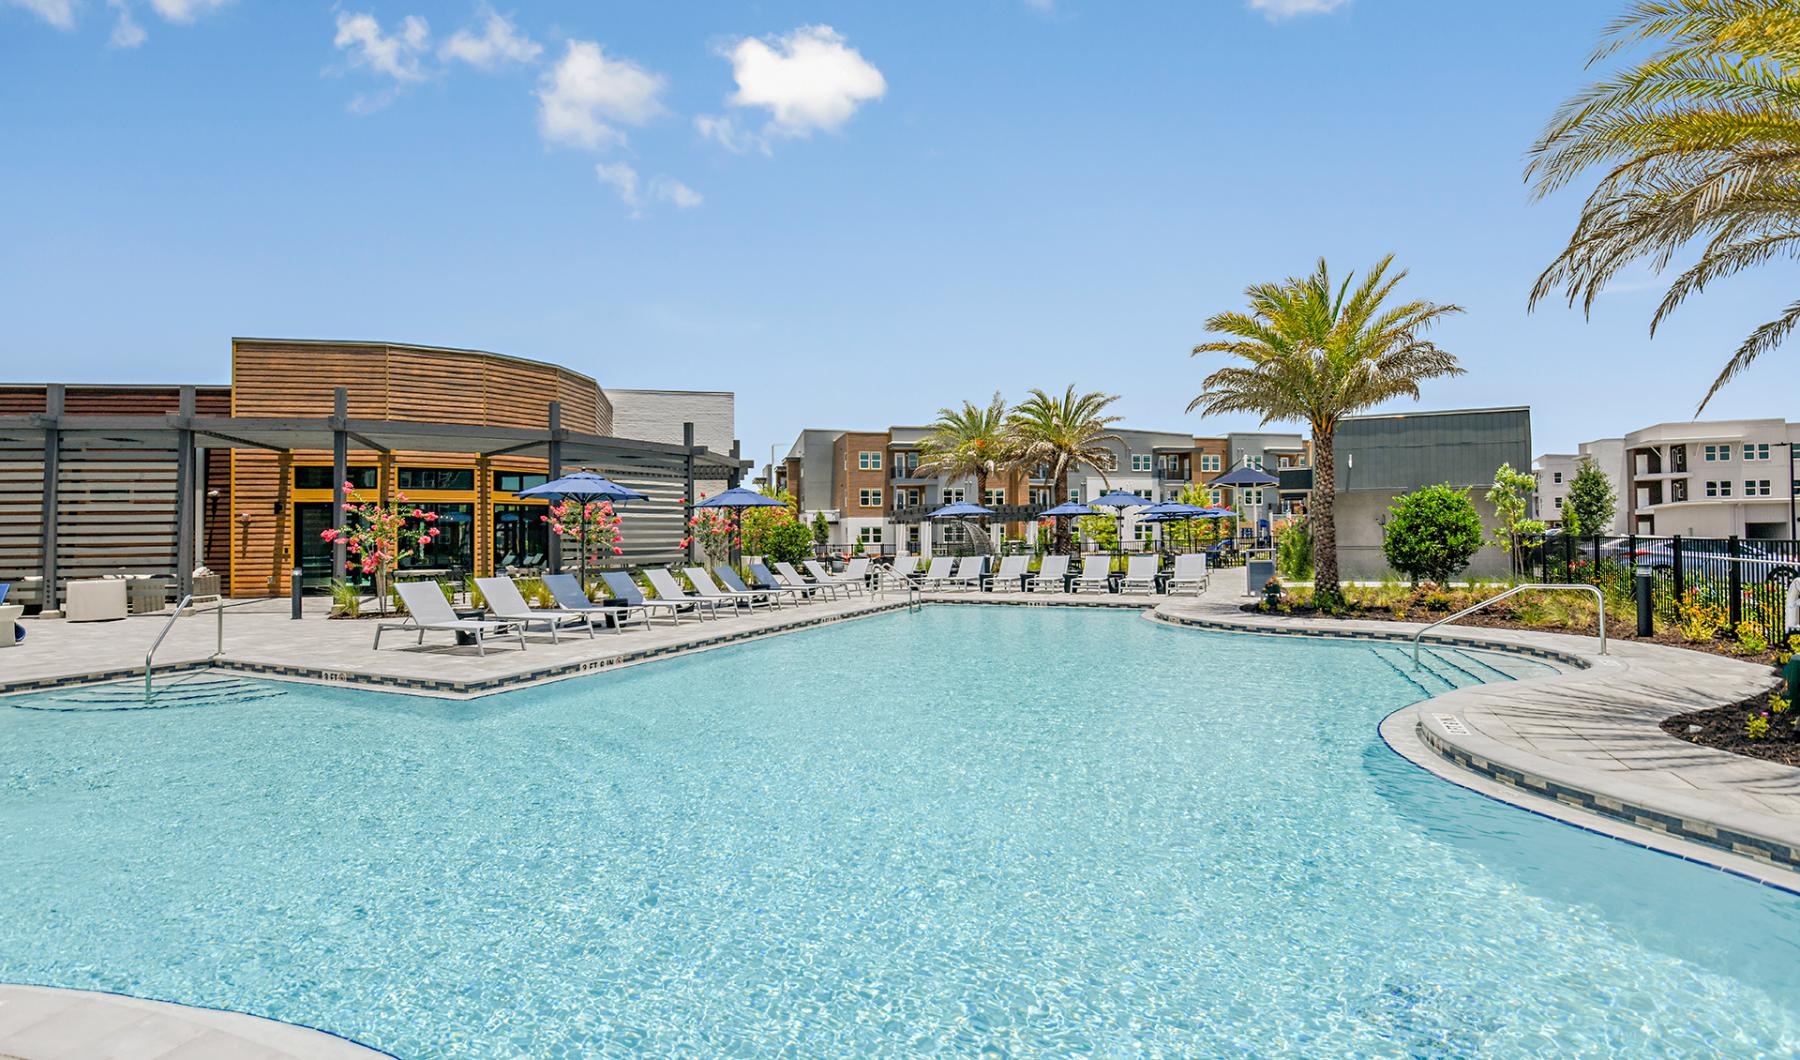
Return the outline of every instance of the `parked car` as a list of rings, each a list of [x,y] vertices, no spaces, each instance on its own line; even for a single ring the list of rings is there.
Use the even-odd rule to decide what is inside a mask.
[[[1784,585],[1800,574],[1800,564],[1795,558],[1779,555],[1749,541],[1740,541],[1736,559],[1730,556],[1728,543],[1715,539],[1696,539],[1682,542],[1680,558],[1684,575],[1727,581],[1732,562],[1737,562],[1740,580],[1745,584],[1772,582]],[[1640,542],[1634,553],[1626,539],[1602,547],[1603,556],[1635,564],[1646,564],[1659,575],[1673,573],[1676,551],[1671,543],[1661,540]]]

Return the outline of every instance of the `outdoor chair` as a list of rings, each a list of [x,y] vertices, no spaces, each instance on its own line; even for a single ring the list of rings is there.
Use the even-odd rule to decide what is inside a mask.
[[[1085,589],[1092,588],[1105,593],[1110,590],[1110,557],[1095,555],[1085,558],[1079,576],[1071,588],[1074,593]]]
[[[834,598],[849,592],[842,586],[832,580],[809,582],[789,563],[777,562],[774,567],[783,584],[793,587],[802,587],[825,592]]]
[[[985,556],[975,555],[963,557],[957,561],[955,573],[947,581],[948,585],[969,589],[979,589],[985,561]]]
[[[520,623],[509,621],[459,619],[435,582],[400,582],[393,588],[409,611],[405,621],[397,623],[384,622],[378,624],[375,630],[373,650],[378,650],[382,632],[390,630],[417,631],[420,646],[426,632],[448,632],[471,636],[480,655],[485,655],[484,637],[491,634],[516,633],[521,651],[525,648],[524,631]]]
[[[862,594],[866,592],[866,587],[860,578],[853,577],[847,572],[843,575],[831,575],[817,560],[807,560],[803,562],[807,571],[817,583],[835,585],[849,595]]]
[[[1170,594],[1176,594],[1183,586],[1191,586],[1195,595],[1203,592],[1210,582],[1206,553],[1178,554],[1167,588]]]
[[[1065,588],[1064,579],[1068,569],[1070,556],[1059,554],[1045,556],[1037,572],[1029,576],[1028,587],[1032,592],[1049,592],[1062,593]]]
[[[923,588],[940,588],[952,578],[955,561],[953,557],[934,557],[924,575],[918,579],[918,584]]]
[[[1120,586],[1120,592],[1128,592],[1138,589],[1147,593],[1153,593],[1155,589],[1156,576],[1159,570],[1160,558],[1153,554],[1135,554],[1128,557],[1126,571]]]
[[[797,598],[805,602],[810,602],[824,591],[819,588],[803,584],[797,585],[790,584],[780,579],[763,563],[754,562],[749,565],[750,571],[757,583],[752,588],[767,590],[784,590],[794,593]]]
[[[731,604],[735,609],[778,606],[769,594],[753,592],[748,590],[721,589],[704,568],[694,566],[684,568],[684,572],[697,593],[702,597],[715,599]]]
[[[853,580],[866,586],[868,582],[869,572],[873,561],[867,557],[860,557],[849,560],[843,577]]]
[[[514,581],[505,577],[483,577],[474,580],[485,600],[489,611],[496,620],[516,622],[527,632],[539,627],[550,634],[553,643],[557,643],[559,628],[563,622],[572,621],[586,626],[591,640],[594,634],[591,609],[577,610],[559,609],[534,609],[527,603]]]
[[[546,589],[550,592],[558,607],[567,611],[586,612],[602,616],[616,633],[621,633],[635,614],[639,623],[647,627],[650,623],[650,607],[636,606],[617,600],[593,602],[582,589],[574,574],[545,574],[541,580]]]
[[[800,591],[781,586],[762,586],[752,589],[744,582],[737,571],[727,564],[717,564],[713,569],[714,574],[726,589],[737,592],[756,592],[778,601],[784,596],[796,603],[803,602],[804,596]]]
[[[1016,591],[1020,589],[1022,580],[1026,575],[1030,557],[1023,555],[1002,557],[998,570],[983,577],[984,587],[991,591],[1002,592]]]
[[[702,617],[717,617],[721,606],[727,602],[717,598],[690,594],[683,590],[670,570],[663,568],[655,568],[644,571],[659,599],[693,606]],[[736,609],[734,604],[732,609],[734,614]]]
[[[614,597],[629,607],[645,608],[647,615],[659,611],[667,612],[672,618],[674,624],[679,625],[681,615],[690,612],[698,613],[698,609],[674,601],[647,599],[629,573],[622,571],[608,571],[600,575]]]
[[[890,572],[898,577],[911,581],[917,581],[919,556],[910,554],[897,556],[889,566]]]

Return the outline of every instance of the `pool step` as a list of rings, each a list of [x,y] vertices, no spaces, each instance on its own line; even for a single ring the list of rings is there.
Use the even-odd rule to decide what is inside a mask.
[[[0,700],[0,704],[17,708],[53,711],[113,711],[245,703],[278,697],[286,694],[285,690],[273,684],[208,672],[166,675],[155,682],[152,696],[146,700],[141,679],[73,687],[68,689],[20,694]]]
[[[1434,695],[1473,685],[1514,678],[1498,668],[1484,663],[1456,649],[1422,647],[1417,670],[1413,665],[1411,649],[1382,645],[1371,648],[1375,654],[1427,694]]]

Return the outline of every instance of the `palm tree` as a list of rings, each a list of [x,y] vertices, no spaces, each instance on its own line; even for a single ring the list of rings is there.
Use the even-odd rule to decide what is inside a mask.
[[[1419,336],[1441,318],[1461,308],[1414,300],[1389,308],[1384,303],[1407,272],[1386,276],[1393,257],[1388,254],[1353,287],[1354,274],[1334,286],[1323,258],[1312,275],[1248,287],[1249,312],[1224,312],[1207,319],[1206,330],[1226,337],[1194,346],[1193,353],[1226,353],[1247,362],[1217,369],[1204,379],[1202,392],[1187,407],[1207,414],[1246,412],[1261,414],[1263,422],[1304,419],[1310,426],[1313,443],[1314,482],[1309,518],[1312,523],[1316,596],[1323,602],[1339,596],[1334,507],[1334,433],[1341,418],[1399,395],[1418,399],[1421,380],[1462,373],[1453,356]]]
[[[1711,282],[1772,258],[1800,258],[1800,98],[1793,79],[1800,70],[1800,24],[1792,0],[1639,0],[1609,26],[1588,65],[1633,45],[1652,41],[1661,48],[1644,61],[1589,87],[1562,105],[1532,149],[1527,175],[1542,198],[1595,166],[1606,167],[1598,185],[1589,196],[1567,246],[1539,277],[1530,304],[1560,288],[1586,312],[1620,269],[1641,258],[1660,272],[1683,246],[1703,240],[1699,259],[1674,279],[1651,321],[1650,334],[1679,304]],[[1699,403],[1696,415],[1727,382],[1800,324],[1800,300],[1745,338]]]
[[[1055,504],[1069,472],[1084,465],[1100,474],[1104,483],[1115,455],[1106,443],[1123,444],[1122,439],[1106,429],[1121,418],[1104,412],[1119,396],[1093,392],[1079,395],[1071,384],[1061,397],[1054,397],[1038,389],[1031,389],[1030,396],[1013,410],[1006,420],[1010,438],[1010,466],[1027,471],[1043,467],[1053,490],[1051,501]],[[1059,552],[1068,551],[1068,523],[1058,520],[1056,547]]]
[[[1006,403],[998,391],[985,408],[965,401],[960,409],[941,408],[930,429],[931,433],[920,443],[919,471],[926,475],[941,475],[950,480],[973,476],[977,486],[977,503],[985,503],[988,477],[1007,463]]]

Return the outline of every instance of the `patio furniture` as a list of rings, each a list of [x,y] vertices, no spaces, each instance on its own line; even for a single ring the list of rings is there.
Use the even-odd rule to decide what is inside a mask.
[[[1208,586],[1209,578],[1206,553],[1191,553],[1176,556],[1174,570],[1168,581],[1167,589],[1170,594],[1176,594],[1183,586],[1191,586],[1196,596]]]
[[[65,618],[71,622],[112,621],[126,619],[128,612],[128,586],[124,580],[114,578],[70,581],[66,587],[64,610]]]
[[[509,577],[485,577],[474,580],[496,620],[517,622],[522,630],[529,631],[534,627],[541,628],[550,633],[553,643],[558,643],[558,631],[562,623],[571,620],[586,626],[591,640],[594,634],[592,614],[594,609],[534,609],[524,599],[517,586]]]
[[[909,581],[917,581],[919,556],[911,554],[896,556],[889,566],[891,573]]]
[[[684,568],[684,573],[700,596],[719,600],[739,609],[747,608],[754,610],[757,606],[772,607],[778,606],[769,594],[747,590],[721,589],[704,568],[695,566]]]
[[[1055,592],[1060,593],[1065,591],[1070,556],[1058,554],[1045,556],[1037,573],[1025,575],[1026,588],[1034,592]]]
[[[918,584],[923,588],[941,587],[953,576],[955,560],[953,557],[934,557],[931,561],[926,572],[918,580]]]
[[[720,607],[726,602],[719,599],[689,594],[676,582],[672,572],[664,568],[646,569],[646,575],[660,599],[693,606],[703,618],[709,615],[716,618]]]
[[[718,564],[713,567],[713,572],[726,589],[737,592],[758,592],[778,601],[784,595],[796,603],[802,602],[804,598],[799,590],[777,585],[759,586],[753,590],[745,583],[736,570],[727,564]]]
[[[624,602],[627,606],[646,609],[646,615],[659,611],[667,611],[671,616],[674,624],[679,624],[681,614],[689,612],[699,613],[698,609],[674,601],[658,599],[652,600],[645,597],[629,573],[622,571],[602,572],[601,577],[614,597]]]
[[[816,582],[835,585],[850,595],[865,594],[866,588],[860,578],[854,577],[848,569],[844,575],[833,575],[828,572],[815,560],[805,560],[804,565]]]
[[[955,572],[947,581],[948,585],[958,586],[967,589],[979,590],[985,566],[985,557],[980,555],[965,556],[958,560]]]
[[[621,633],[633,614],[647,627],[650,619],[650,609],[646,606],[635,606],[620,600],[594,601],[590,600],[572,573],[544,575],[540,580],[559,608],[569,611],[588,612],[602,616],[616,633]]]
[[[775,569],[782,583],[791,587],[811,589],[828,593],[833,598],[847,594],[848,590],[829,578],[823,581],[809,582],[790,563],[776,562]]]
[[[992,591],[1000,592],[1023,591],[1026,580],[1029,576],[1028,567],[1030,557],[1025,555],[1004,556],[997,571],[982,576],[983,588]]]
[[[409,582],[396,584],[393,588],[410,613],[401,623],[381,622],[376,628],[372,650],[378,650],[382,633],[389,630],[418,631],[418,644],[422,645],[425,632],[437,631],[472,635],[479,654],[485,656],[484,636],[510,632],[517,634],[521,651],[525,648],[523,626],[516,622],[460,619],[435,583]]]
[[[1151,554],[1132,554],[1127,561],[1127,568],[1119,587],[1119,592],[1131,592],[1135,587],[1146,593],[1155,593],[1157,576],[1160,563],[1158,556]]]
[[[1111,586],[1110,557],[1096,555],[1085,559],[1079,576],[1070,588],[1070,592],[1078,592],[1084,589],[1095,589],[1101,592],[1110,592]]]
[[[775,589],[784,589],[795,593],[798,599],[808,602],[825,590],[808,585],[790,585],[779,579],[764,563],[754,562],[749,565],[751,575],[757,580],[753,588],[768,590]]]

